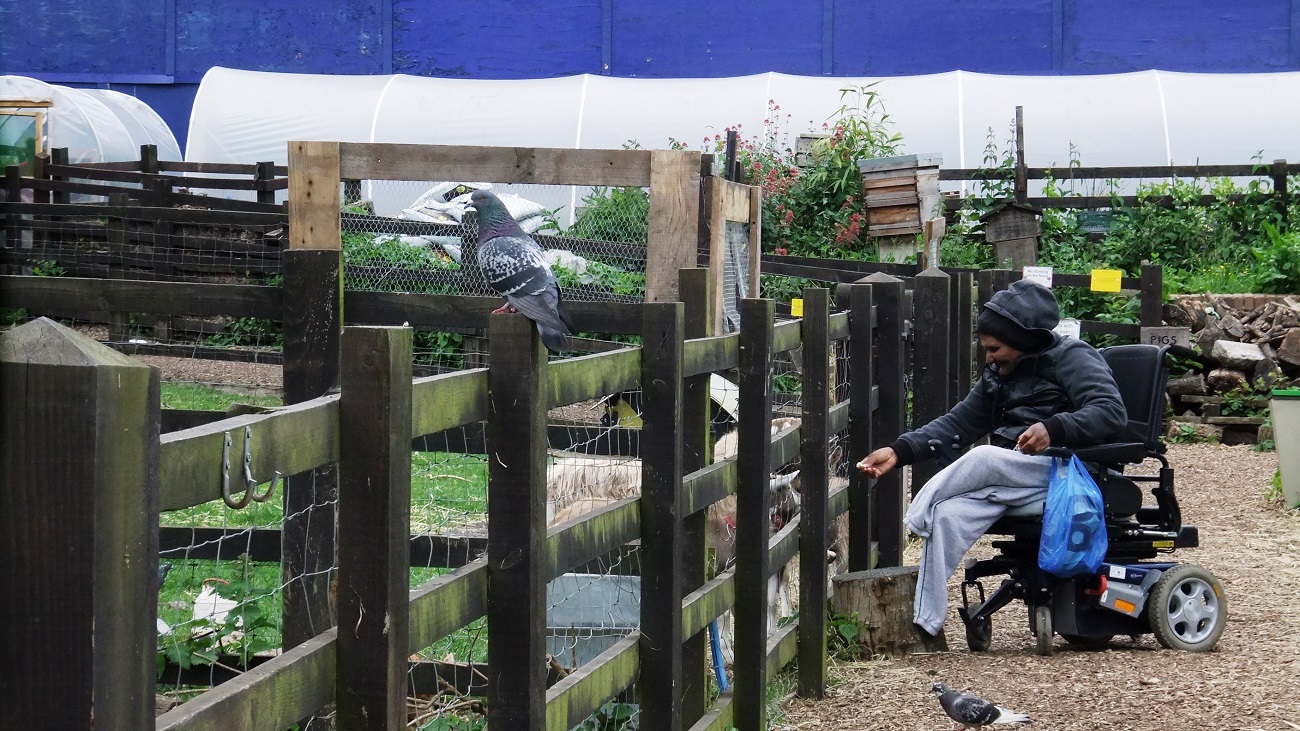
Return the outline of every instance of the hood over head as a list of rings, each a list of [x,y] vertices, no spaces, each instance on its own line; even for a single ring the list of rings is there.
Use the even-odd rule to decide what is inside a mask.
[[[1020,280],[1011,284],[1008,289],[995,293],[981,311],[977,321],[977,332],[992,336],[1021,352],[1038,352],[1048,347],[1056,340],[1052,329],[1059,324],[1060,316],[1059,306],[1051,290],[1028,280]]]

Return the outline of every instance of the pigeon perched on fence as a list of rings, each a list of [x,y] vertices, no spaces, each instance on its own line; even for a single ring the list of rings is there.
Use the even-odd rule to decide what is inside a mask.
[[[947,715],[967,729],[997,724],[1020,723],[1032,723],[1031,719],[1026,715],[1013,712],[978,697],[958,692],[941,683],[932,684],[931,691],[938,695],[939,701]]]
[[[539,246],[517,223],[497,196],[486,190],[477,190],[471,195],[470,204],[476,211],[479,228],[477,258],[484,277],[492,289],[506,298],[507,304],[494,312],[520,312],[535,322],[544,344],[553,351],[567,350],[572,326],[564,309],[557,281]]]

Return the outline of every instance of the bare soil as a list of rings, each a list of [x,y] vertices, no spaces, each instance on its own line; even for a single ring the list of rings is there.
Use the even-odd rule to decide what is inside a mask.
[[[832,687],[823,701],[791,700],[777,729],[954,729],[929,689],[932,682],[941,681],[1032,717],[1038,731],[1098,729],[1137,730],[1192,728],[1222,731],[1266,731],[1300,729],[1300,514],[1264,497],[1278,464],[1275,452],[1253,452],[1248,446],[1171,445],[1168,456],[1176,471],[1176,486],[1185,522],[1199,526],[1201,547],[1174,553],[1175,560],[1204,566],[1223,581],[1230,615],[1228,626],[1215,651],[1196,654],[1162,649],[1150,633],[1135,640],[1119,637],[1103,650],[1079,650],[1058,637],[1052,657],[1036,656],[1024,605],[1016,602],[993,617],[993,648],[986,654],[967,650],[962,625],[956,614],[960,571],[951,583],[952,604],[947,625],[948,653],[832,663]],[[969,555],[979,557],[992,554],[986,538]],[[909,546],[913,563],[920,547]]]

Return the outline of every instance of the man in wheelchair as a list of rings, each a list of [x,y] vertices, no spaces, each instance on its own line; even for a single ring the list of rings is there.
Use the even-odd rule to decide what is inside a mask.
[[[1100,353],[1085,342],[1052,333],[1061,318],[1051,290],[1024,280],[993,296],[978,315],[977,329],[987,362],[971,392],[947,414],[871,453],[857,465],[866,476],[879,477],[895,467],[935,457],[951,461],[916,494],[904,520],[910,532],[925,539],[914,603],[914,621],[919,630],[938,635],[947,612],[947,581],[971,546],[986,532],[1011,535],[1013,540],[994,543],[1003,554],[967,567],[961,611],[971,649],[988,650],[992,614],[1017,597],[1027,602],[1039,652],[1047,655],[1056,630],[1071,641],[1104,641],[1115,635],[1155,631],[1162,645],[1187,649],[1209,649],[1218,639],[1226,613],[1219,582],[1199,567],[1136,563],[1173,548],[1196,546],[1196,528],[1183,526],[1173,494],[1172,476],[1159,441],[1165,377],[1164,349],[1147,346],[1123,346]],[[1102,491],[1110,546],[1100,575],[1061,580],[1037,569],[1038,539],[1053,456],[1068,458],[1072,450],[1085,461]],[[1158,458],[1161,475],[1144,479],[1156,482],[1157,508],[1142,508],[1138,477],[1122,475],[1122,465]],[[978,578],[1006,574],[1010,575],[987,601]],[[988,436],[990,442],[957,457],[960,448]],[[971,605],[967,589],[978,588],[978,601]]]

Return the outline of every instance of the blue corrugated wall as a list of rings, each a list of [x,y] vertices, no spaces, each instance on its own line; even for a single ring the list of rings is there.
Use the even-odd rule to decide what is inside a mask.
[[[657,0],[551,0],[542,3],[501,0],[111,0],[0,0],[0,73],[28,75],[61,84],[109,86],[143,98],[165,118],[183,145],[196,84],[211,65],[284,72],[356,74],[400,73],[465,78],[532,78],[585,73],[648,77],[712,77],[775,71],[794,74],[856,76],[924,74],[958,69],[1003,74],[1092,74],[1154,69],[1199,72],[1262,72],[1300,69],[1300,0],[838,0]]]

